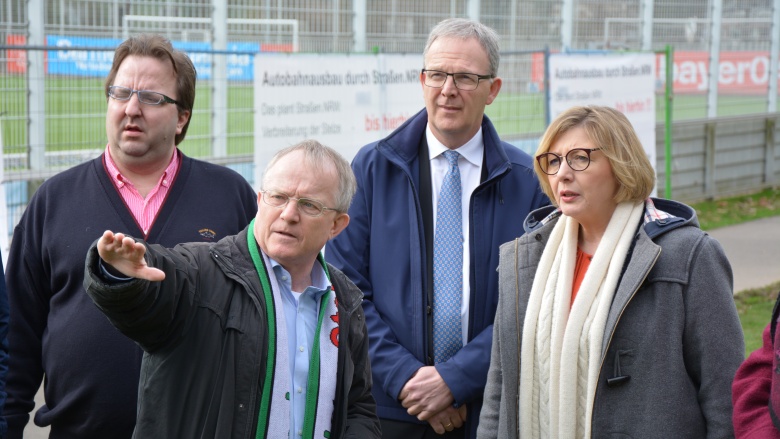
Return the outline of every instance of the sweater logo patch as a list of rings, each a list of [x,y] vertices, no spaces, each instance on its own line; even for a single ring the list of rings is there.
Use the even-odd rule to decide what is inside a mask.
[[[214,240],[216,236],[216,232],[211,229],[207,228],[203,228],[198,231],[198,234],[206,240]]]

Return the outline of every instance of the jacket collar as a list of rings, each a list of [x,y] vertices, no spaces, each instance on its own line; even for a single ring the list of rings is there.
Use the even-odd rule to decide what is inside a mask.
[[[248,225],[236,235],[226,236],[214,244],[213,251],[218,252],[225,262],[234,269],[241,272],[248,269],[255,270],[247,244],[247,240],[248,228],[252,225]],[[257,283],[259,286],[259,279]]]
[[[428,121],[427,109],[422,109],[385,138],[376,143],[376,149],[400,166],[408,169],[418,157],[420,139],[424,137]],[[485,163],[488,171],[488,179],[495,178],[512,168],[509,159],[501,145],[501,141],[493,125],[487,115],[483,115],[482,126],[482,133],[486,159]]]
[[[651,198],[646,208],[644,229],[651,239],[685,225],[691,225],[698,228],[699,225],[695,210],[689,206],[679,202],[671,200],[656,198]],[[654,211],[659,211],[662,215],[657,215]]]
[[[695,211],[692,207],[676,201],[657,198],[649,198],[645,204],[644,229],[648,237],[652,239],[677,228],[686,225],[699,226]],[[526,233],[534,231],[561,216],[561,211],[557,207],[550,205],[532,211],[526,218],[523,225]]]
[[[257,289],[258,293],[262,295],[260,281],[256,273],[247,244],[247,237],[249,225],[237,234],[225,237],[213,245],[212,251],[218,253],[226,266],[231,268],[235,273]],[[355,287],[357,294],[349,292],[350,285],[346,280],[346,276],[330,264],[328,264],[328,270],[331,275],[331,282],[336,291],[339,302],[339,307],[350,313],[354,312],[362,303],[362,293]]]

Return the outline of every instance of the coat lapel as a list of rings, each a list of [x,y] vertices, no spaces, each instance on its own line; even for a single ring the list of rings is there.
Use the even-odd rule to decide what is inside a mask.
[[[624,272],[621,277],[607,318],[602,347],[602,358],[609,346],[609,341],[622,314],[624,309],[645,280],[656,262],[661,252],[661,247],[654,243],[640,227],[635,245],[630,251]]]

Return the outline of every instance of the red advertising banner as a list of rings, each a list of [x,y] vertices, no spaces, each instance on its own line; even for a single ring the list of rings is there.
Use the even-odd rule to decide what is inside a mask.
[[[718,93],[743,94],[764,94],[768,91],[769,77],[769,52],[748,51],[746,52],[721,52],[719,56]],[[709,87],[709,52],[674,52],[674,63],[673,68],[675,93],[706,93]],[[660,54],[656,56],[658,61],[657,78],[663,85],[665,76],[665,56]]]
[[[767,93],[769,81],[769,52],[751,51],[741,52],[720,52],[719,57],[720,65],[718,79],[718,92],[726,94],[760,95]],[[709,52],[680,51],[674,53],[673,69],[674,85],[674,93],[687,94],[706,93],[709,87]],[[532,56],[531,82],[537,84],[539,90],[544,90],[544,54],[535,52]],[[656,76],[657,92],[661,91],[665,83],[665,72],[666,62],[664,54],[656,54]]]
[[[535,90],[540,91],[544,90],[545,66],[545,54],[540,52],[536,52],[531,55],[532,56],[531,73],[531,83],[536,85]]]
[[[5,51],[7,60],[6,65],[7,73],[25,73],[26,71],[27,59],[25,50],[17,50],[9,49]],[[26,35],[18,35],[10,34],[6,36],[6,45],[26,45]]]
[[[289,43],[260,43],[260,50],[263,52],[282,52],[293,53],[293,44]]]

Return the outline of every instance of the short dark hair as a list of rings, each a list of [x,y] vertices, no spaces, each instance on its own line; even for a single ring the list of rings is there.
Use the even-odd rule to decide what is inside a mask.
[[[105,92],[108,100],[108,87],[112,85],[122,62],[129,56],[151,57],[163,62],[170,61],[176,77],[177,87],[176,101],[180,103],[177,107],[180,114],[186,111],[189,112],[189,117],[180,134],[175,135],[175,144],[178,145],[185,137],[188,126],[191,119],[195,96],[195,88],[197,75],[194,65],[189,57],[185,52],[175,49],[169,39],[155,34],[142,34],[129,38],[120,44],[115,51],[113,63],[105,82]]]

